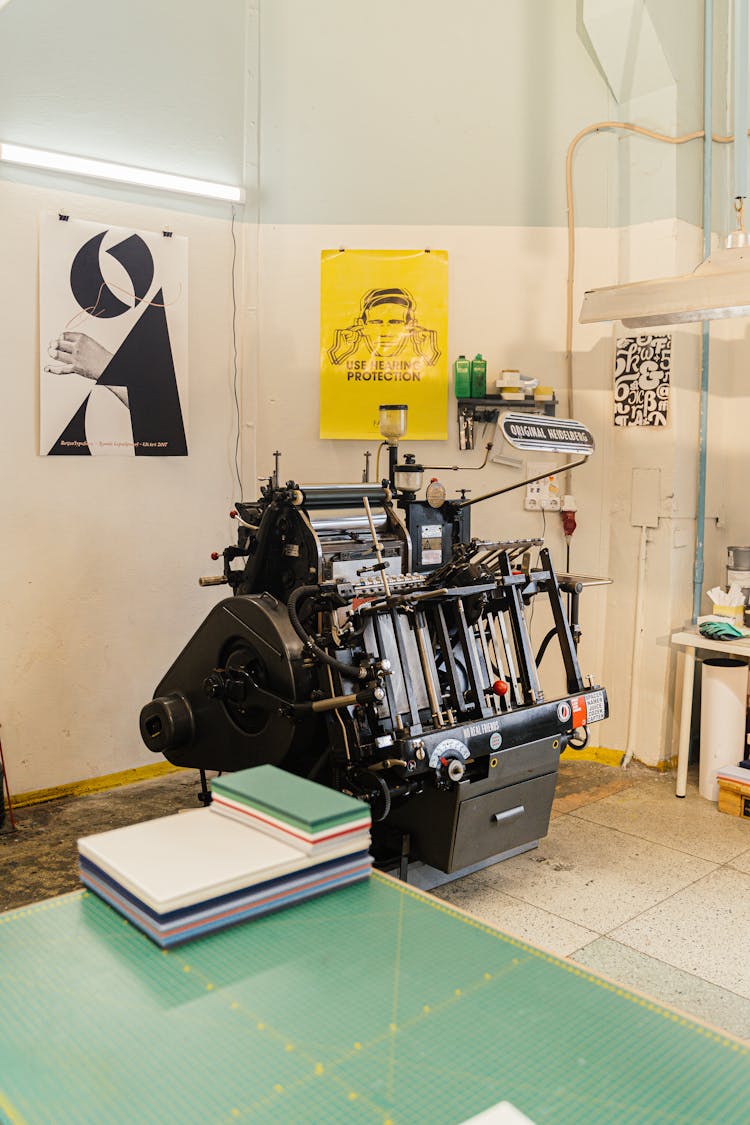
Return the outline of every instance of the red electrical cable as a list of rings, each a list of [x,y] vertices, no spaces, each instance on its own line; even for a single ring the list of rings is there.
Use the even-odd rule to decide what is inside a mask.
[[[2,770],[2,776],[7,794],[8,802],[8,808],[11,826],[13,830],[16,830],[16,825],[14,815],[11,794],[5,764],[1,739],[0,742],[0,766]],[[2,786],[0,786],[0,801],[2,798]]]

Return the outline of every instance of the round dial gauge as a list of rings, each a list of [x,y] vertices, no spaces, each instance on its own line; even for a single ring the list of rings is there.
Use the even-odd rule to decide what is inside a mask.
[[[459,757],[466,760],[469,756],[469,749],[464,743],[455,738],[446,738],[434,747],[430,755],[429,764],[431,768],[436,769],[440,763],[441,758],[454,758]]]
[[[446,497],[446,490],[444,485],[434,477],[428,485],[426,491],[426,498],[429,505],[436,509],[441,507],[445,501]]]

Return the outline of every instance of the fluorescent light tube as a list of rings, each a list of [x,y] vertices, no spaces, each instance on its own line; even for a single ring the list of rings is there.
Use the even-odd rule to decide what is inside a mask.
[[[41,150],[14,144],[1,143],[0,148],[0,160],[35,168],[100,179],[238,203],[244,203],[245,193],[241,187],[133,167],[114,163]]]

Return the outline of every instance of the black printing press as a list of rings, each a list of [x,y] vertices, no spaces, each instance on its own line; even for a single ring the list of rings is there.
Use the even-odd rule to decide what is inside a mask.
[[[278,481],[278,465],[256,502],[237,504],[238,540],[223,551],[224,573],[202,583],[227,582],[233,594],[215,606],[164,677],[140,717],[144,743],[176,765],[195,768],[204,771],[233,771],[268,762],[357,796],[372,806],[374,859],[384,865],[400,858],[402,875],[410,858],[449,874],[530,845],[547,833],[560,753],[570,744],[582,745],[589,724],[609,714],[605,689],[584,682],[577,659],[579,578],[556,575],[547,549],[539,539],[478,541],[469,537],[469,506],[486,498],[447,500],[439,487],[418,501],[421,467],[407,457],[400,467],[390,446],[389,480],[378,483],[308,485]],[[557,698],[545,699],[538,666],[549,645],[558,642],[567,688]],[[535,655],[527,623],[527,610],[537,597],[548,600],[553,624]],[[578,437],[564,451],[590,453],[594,443],[577,423],[559,421],[554,426]]]

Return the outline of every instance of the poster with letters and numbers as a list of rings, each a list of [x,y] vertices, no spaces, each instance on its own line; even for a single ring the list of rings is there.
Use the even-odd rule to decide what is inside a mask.
[[[621,338],[616,340],[614,387],[614,426],[635,426],[662,427],[667,425],[671,366],[671,335],[649,335]]]
[[[60,214],[44,214],[40,226],[40,454],[47,456],[185,456],[187,452],[187,310],[187,238],[164,232],[149,232],[79,220]]]
[[[323,250],[321,258],[321,343],[320,438],[377,439],[379,435],[379,405],[404,404],[408,406],[407,440],[444,440],[447,436],[448,392],[447,317],[448,288],[448,252],[439,250],[381,250]]]

